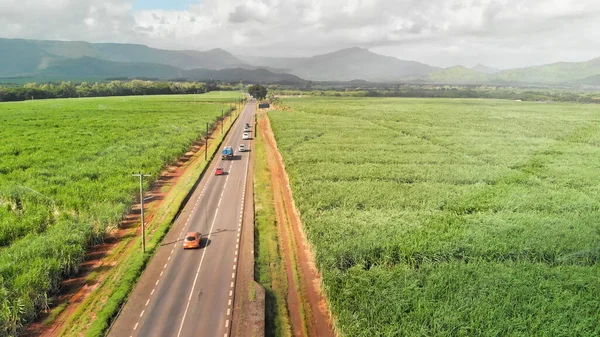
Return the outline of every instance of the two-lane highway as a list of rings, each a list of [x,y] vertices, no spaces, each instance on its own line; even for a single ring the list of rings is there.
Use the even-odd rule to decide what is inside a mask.
[[[232,146],[237,154],[235,160],[221,160],[219,152],[207,172],[147,267],[108,335],[117,337],[128,336],[228,336],[231,324],[234,291],[244,206],[244,199],[250,152],[238,153],[238,145],[243,144],[251,151],[250,140],[241,140],[245,122],[252,124],[252,115],[256,102],[250,101],[245,107],[223,144]],[[200,250],[183,250],[182,243],[186,233],[199,231],[203,237]],[[215,176],[214,171],[217,166],[223,167],[226,175]]]

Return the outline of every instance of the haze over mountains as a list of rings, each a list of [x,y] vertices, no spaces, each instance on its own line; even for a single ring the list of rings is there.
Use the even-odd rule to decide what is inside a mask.
[[[157,49],[135,44],[98,43],[12,39],[0,39],[0,78],[29,77],[39,79],[54,79],[85,78],[94,79],[123,78],[187,79],[192,80],[217,80],[230,82],[279,83],[299,84],[307,81],[344,81],[361,80],[375,82],[408,82],[450,84],[555,84],[576,83],[588,85],[600,85],[600,58],[584,62],[564,62],[540,66],[505,70],[501,70],[481,65],[471,68],[456,66],[444,69],[413,61],[407,61],[392,57],[375,54],[366,49],[354,47],[316,56],[291,58],[235,56],[222,49],[204,51],[184,50],[178,51]]]

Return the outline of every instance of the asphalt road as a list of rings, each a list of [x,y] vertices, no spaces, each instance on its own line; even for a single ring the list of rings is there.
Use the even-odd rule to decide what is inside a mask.
[[[233,298],[240,240],[246,181],[252,178],[247,176],[250,152],[238,153],[239,144],[245,144],[247,149],[252,150],[251,140],[241,140],[245,122],[252,124],[252,114],[256,102],[250,101],[245,107],[195,191],[147,267],[108,335],[116,337],[129,336],[219,336],[228,336],[231,325]],[[200,250],[183,250],[182,245],[185,233],[199,231],[203,237]],[[226,144],[234,147],[236,156],[235,160],[220,160],[220,151]],[[215,176],[214,171],[217,166],[223,167],[226,174],[222,176]]]

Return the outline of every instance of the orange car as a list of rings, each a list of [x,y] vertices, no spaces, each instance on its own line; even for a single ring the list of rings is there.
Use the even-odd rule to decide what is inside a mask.
[[[221,167],[217,167],[215,171],[215,175],[223,175],[224,173],[223,168]]]
[[[185,249],[196,248],[200,248],[200,242],[202,237],[200,233],[198,232],[190,232],[188,233],[187,233],[184,240],[183,247]]]

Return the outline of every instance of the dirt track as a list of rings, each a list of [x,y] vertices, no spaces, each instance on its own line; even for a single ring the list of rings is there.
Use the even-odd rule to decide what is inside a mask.
[[[268,118],[263,118],[259,124],[259,129],[267,147],[267,154],[269,169],[272,176],[272,184],[274,191],[275,206],[279,228],[279,235],[281,239],[282,254],[285,258],[288,287],[287,303],[293,329],[294,336],[327,337],[335,336],[332,325],[326,299],[320,287],[321,283],[321,277],[314,263],[314,256],[304,234],[302,224],[296,209],[282,157],[278,151],[277,146]]]

